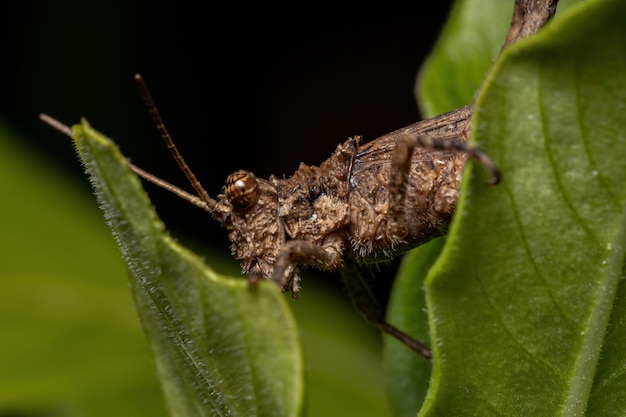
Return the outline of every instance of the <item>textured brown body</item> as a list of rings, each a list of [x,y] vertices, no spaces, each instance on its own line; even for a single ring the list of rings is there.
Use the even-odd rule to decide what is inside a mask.
[[[357,261],[370,262],[388,258],[421,244],[444,232],[455,209],[460,181],[467,154],[457,151],[438,151],[421,147],[414,148],[412,155],[403,155],[397,141],[412,135],[423,135],[431,138],[468,140],[470,109],[464,108],[452,113],[417,123],[384,136],[361,147],[355,160],[351,178],[349,241]],[[394,175],[404,175],[401,168],[404,158],[410,158],[410,166],[404,187],[390,181]]]
[[[299,279],[298,268],[302,265],[310,265],[325,269],[338,269],[347,255],[359,263],[370,263],[385,260],[429,240],[445,231],[456,205],[460,180],[467,153],[450,150],[435,150],[422,147],[424,140],[441,142],[452,141],[467,141],[471,108],[465,107],[454,112],[417,123],[362,145],[358,136],[339,145],[331,157],[319,166],[301,165],[291,178],[263,180],[246,171],[238,171],[227,178],[225,190],[209,211],[228,229],[234,255],[240,260],[244,272],[253,277],[262,277],[274,279],[297,296]]]

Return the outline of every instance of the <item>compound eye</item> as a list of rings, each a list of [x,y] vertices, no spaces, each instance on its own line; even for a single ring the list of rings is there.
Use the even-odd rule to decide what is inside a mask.
[[[252,172],[240,170],[229,175],[226,180],[225,192],[228,200],[236,210],[245,210],[250,208],[259,200],[259,187],[257,179]]]

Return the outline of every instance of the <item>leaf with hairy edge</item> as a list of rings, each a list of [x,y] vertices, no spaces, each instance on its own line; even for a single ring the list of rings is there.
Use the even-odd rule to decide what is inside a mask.
[[[465,178],[459,208],[442,254],[427,278],[426,288],[435,357],[431,387],[420,416],[511,415],[623,416],[626,412],[624,328],[624,279],[626,208],[626,112],[626,3],[620,0],[599,0],[581,3],[544,28],[540,34],[511,46],[497,63],[480,96],[473,121],[474,137],[503,171],[503,182],[497,187],[487,187],[484,175],[472,164]]]
[[[84,123],[73,128],[77,148],[90,176],[100,204],[120,246],[131,274],[131,285],[141,321],[152,347],[171,414],[177,416],[293,416],[301,414],[303,392],[302,361],[295,323],[277,288],[268,281],[250,290],[245,280],[221,277],[208,269],[198,257],[178,245],[166,234],[138,180],[128,167],[127,162],[112,143]]]

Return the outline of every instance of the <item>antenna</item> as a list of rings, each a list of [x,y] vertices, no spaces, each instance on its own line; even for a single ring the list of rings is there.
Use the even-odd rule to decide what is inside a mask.
[[[133,164],[128,161],[128,164],[132,171],[140,177],[147,181],[152,183],[178,196],[179,197],[188,201],[196,206],[208,211],[212,211],[212,206],[210,205],[199,197],[184,190],[170,183],[155,176]]]
[[[148,88],[140,74],[136,74],[134,77],[144,101],[162,137],[177,163],[189,181],[198,194],[199,198],[165,181],[160,179],[133,165],[129,164],[135,173],[150,182],[173,193],[197,206],[201,207],[208,211],[213,211],[217,202],[210,197],[184,160],[181,154],[175,145],[170,135],[165,126]]]

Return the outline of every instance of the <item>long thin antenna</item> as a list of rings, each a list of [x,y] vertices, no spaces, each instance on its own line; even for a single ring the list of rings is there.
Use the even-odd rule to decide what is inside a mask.
[[[129,162],[129,166],[135,174],[148,181],[176,195],[205,210],[210,211],[211,209],[207,203],[199,197],[179,188],[168,182],[157,177]]]
[[[73,133],[70,127],[65,125],[59,121],[46,114],[39,114],[40,121],[41,120],[50,126],[64,134],[70,138],[73,138]]]
[[[208,203],[196,195],[190,193],[172,184],[153,175],[131,163],[127,162],[132,171],[140,177],[147,181],[152,183],[170,192],[207,211],[212,211],[213,207]],[[46,114],[40,114],[39,118],[44,122],[70,138],[73,138],[73,133],[70,127],[65,125],[56,119]]]
[[[211,212],[217,203],[208,194],[186,163],[173,141],[165,126],[148,88],[140,74],[136,74],[134,78],[139,88],[140,92],[149,111],[168,148],[179,166],[189,181],[198,194],[201,200],[207,204],[203,207]],[[171,191],[177,188],[164,181],[156,182],[158,178],[151,176],[154,178],[148,178],[145,171],[138,172],[132,164],[131,167],[135,172],[148,180]],[[176,194],[190,201],[194,204],[199,205],[187,197],[176,192]]]

